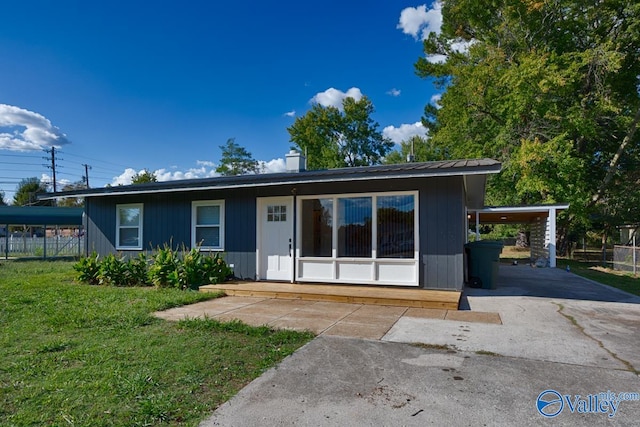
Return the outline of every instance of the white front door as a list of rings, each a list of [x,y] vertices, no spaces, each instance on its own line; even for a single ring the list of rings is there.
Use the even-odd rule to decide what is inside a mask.
[[[292,280],[293,252],[293,197],[270,197],[268,198],[259,198],[257,206],[258,225],[258,249],[257,257],[259,276],[259,280]]]

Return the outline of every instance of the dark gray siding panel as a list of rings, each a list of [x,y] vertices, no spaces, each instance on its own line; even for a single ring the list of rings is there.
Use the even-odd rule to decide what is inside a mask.
[[[95,251],[99,254],[103,254],[115,252],[115,221],[116,219],[115,206],[108,202],[107,198],[87,198],[85,201],[85,214],[87,242],[87,254]]]
[[[163,193],[133,197],[116,197],[86,198],[86,227],[88,238],[88,252],[95,250],[100,254],[115,253],[116,204],[142,203],[144,211],[143,218],[143,232],[144,250],[150,252],[166,244],[176,249],[191,249],[191,216],[192,200],[225,200],[225,257],[228,263],[234,264],[234,271],[237,277],[255,279],[256,216],[256,203],[253,188],[239,191],[225,192]],[[126,251],[134,255],[139,251]]]
[[[428,180],[420,192],[420,236],[422,268],[421,280],[424,288],[437,289],[451,289],[460,290],[463,286],[463,251],[466,230],[464,224],[464,191],[462,179],[457,177],[437,178]]]
[[[376,180],[334,184],[330,183],[285,185],[277,187],[243,188],[232,190],[200,191],[172,193],[162,193],[132,196],[90,197],[86,199],[88,250],[103,254],[115,251],[115,236],[116,204],[144,203],[143,239],[146,251],[170,243],[175,248],[184,247],[191,248],[191,212],[192,200],[225,200],[225,257],[228,263],[234,264],[235,276],[247,279],[256,279],[256,197],[292,195],[313,195],[419,190],[420,282],[422,287],[436,289],[461,289],[463,285],[463,246],[466,234],[463,181],[461,177],[440,177],[426,179]]]

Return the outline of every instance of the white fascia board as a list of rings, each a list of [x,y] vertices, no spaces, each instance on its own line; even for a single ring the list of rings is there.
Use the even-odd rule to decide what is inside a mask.
[[[511,207],[507,206],[499,207],[485,207],[481,209],[470,209],[469,211],[473,212],[484,213],[527,213],[544,212],[548,212],[553,209],[558,210],[563,210],[569,208],[569,204],[556,204],[552,205],[541,205],[523,206]]]

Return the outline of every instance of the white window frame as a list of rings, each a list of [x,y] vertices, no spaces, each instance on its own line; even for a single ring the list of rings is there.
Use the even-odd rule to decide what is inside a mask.
[[[116,205],[116,250],[143,250],[143,233],[144,211],[144,207],[142,203],[137,203],[133,204],[120,204]],[[138,226],[126,226],[120,224],[120,209],[130,209],[132,208],[138,208],[140,211],[139,222]],[[138,245],[134,247],[135,246],[122,246],[120,242],[120,232],[121,228],[138,229]]]
[[[297,211],[302,213],[302,201],[308,199],[324,198],[333,200],[332,256],[328,257],[301,256],[302,229],[300,216],[296,219],[296,280],[314,282],[367,284],[411,286],[419,286],[419,255],[420,251],[419,228],[419,191],[413,190],[401,191],[378,192],[368,193],[322,194],[299,196],[297,200]],[[396,195],[414,195],[414,258],[377,258],[377,198]],[[338,257],[338,198],[371,197],[372,201],[372,231],[372,257]]]
[[[191,248],[197,248],[199,243],[196,239],[196,229],[199,227],[217,227],[215,226],[199,226],[197,223],[197,208],[204,206],[219,206],[220,210],[220,220],[218,226],[219,230],[220,246],[199,246],[200,251],[224,251],[225,243],[225,200],[208,200],[206,201],[192,201],[192,208],[191,231]]]

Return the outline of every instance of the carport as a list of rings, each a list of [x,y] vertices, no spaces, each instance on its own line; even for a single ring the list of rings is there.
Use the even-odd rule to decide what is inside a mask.
[[[543,257],[549,260],[549,267],[556,268],[556,221],[557,213],[568,208],[570,204],[555,204],[551,205],[510,206],[488,207],[481,209],[468,211],[469,230],[475,227],[476,239],[480,240],[479,224],[528,224],[531,228],[531,237],[530,242],[531,254],[533,258]]]
[[[34,226],[44,227],[45,231],[43,237],[43,257],[47,258],[47,242],[46,229],[50,226],[74,226],[80,228],[83,223],[83,208],[72,208],[41,206],[0,206],[0,223],[3,227],[4,252],[5,258],[9,258],[9,242],[10,236],[9,225]]]

